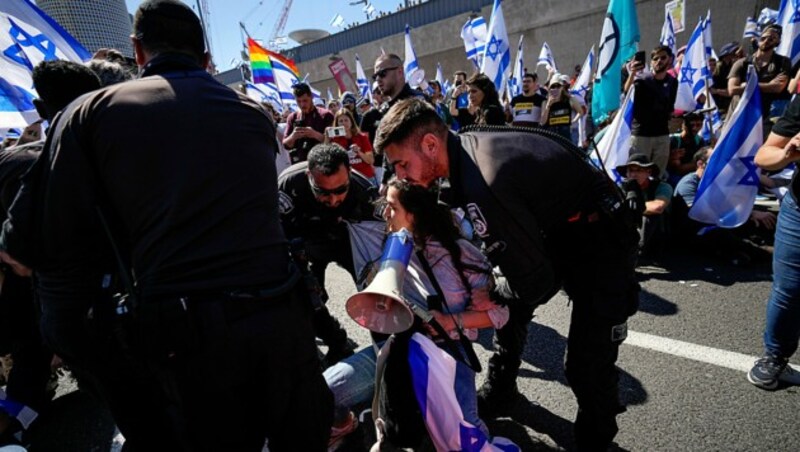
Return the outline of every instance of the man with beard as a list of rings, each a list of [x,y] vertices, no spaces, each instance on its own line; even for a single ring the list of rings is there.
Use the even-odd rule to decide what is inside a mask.
[[[631,146],[632,152],[644,153],[660,170],[663,178],[669,158],[669,129],[668,124],[672,115],[677,94],[678,84],[677,80],[666,72],[672,65],[673,54],[668,46],[659,45],[651,53],[651,73],[643,73],[644,67],[644,62],[634,60],[629,66],[629,75],[625,85],[625,92],[635,85]]]
[[[581,151],[541,135],[534,129],[515,131],[471,131],[457,136],[451,133],[432,107],[424,102],[412,99],[398,103],[383,117],[375,141],[376,149],[382,151],[398,177],[417,185],[431,186],[440,178],[450,179],[450,202],[466,211],[492,264],[500,267],[506,279],[498,282],[497,294],[509,300],[510,320],[497,334],[497,353],[490,359],[487,379],[479,393],[484,417],[491,410],[507,409],[517,394],[516,378],[527,337],[527,329],[536,306],[545,302],[563,286],[573,303],[565,375],[577,399],[579,408],[575,424],[577,450],[606,450],[617,432],[616,415],[624,411],[618,399],[618,375],[615,366],[619,346],[627,335],[627,318],[637,310],[639,289],[634,270],[638,236],[626,206],[607,176],[591,165]]]
[[[764,140],[769,134],[773,124],[772,118],[777,118],[781,116],[790,97],[787,87],[791,72],[791,60],[784,56],[777,54],[775,50],[781,42],[782,26],[773,24],[766,27],[761,34],[758,43],[758,48],[752,56],[738,60],[731,69],[728,81],[728,92],[737,98],[744,92],[746,83],[748,66],[754,65],[758,78],[761,97],[763,132]]]

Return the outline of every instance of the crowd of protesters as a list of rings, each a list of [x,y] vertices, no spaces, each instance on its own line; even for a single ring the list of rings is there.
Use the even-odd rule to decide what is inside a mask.
[[[294,85],[295,108],[255,101],[220,85],[209,76],[199,20],[187,6],[172,0],[147,0],[134,17],[137,80],[119,51],[103,48],[88,65],[45,61],[33,71],[40,120],[3,142],[0,157],[1,252],[4,277],[0,303],[0,352],[14,359],[3,396],[31,410],[21,414],[0,410],[0,445],[25,441],[24,431],[52,397],[52,371],[65,363],[86,387],[108,404],[129,450],[261,450],[266,438],[270,450],[333,450],[359,426],[354,408],[381,394],[380,446],[420,447],[428,436],[417,404],[406,401],[412,377],[396,359],[375,376],[379,358],[371,346],[357,351],[339,322],[326,308],[325,271],[330,262],[345,268],[358,285],[366,281],[352,255],[354,223],[379,222],[381,239],[406,229],[418,248],[412,265],[427,276],[439,301],[425,300],[433,323],[415,322],[412,330],[432,339],[458,361],[455,395],[466,422],[490,439],[484,418],[501,415],[517,392],[516,378],[534,309],[563,288],[575,302],[565,372],[578,402],[574,441],[579,450],[605,450],[617,433],[616,416],[621,413],[615,362],[639,298],[634,266],[661,262],[672,245],[741,265],[774,257],[775,281],[769,303],[764,355],[747,375],[760,388],[774,389],[780,381],[800,385],[800,377],[787,365],[800,337],[794,230],[797,226],[796,183],[781,170],[800,159],[800,101],[796,96],[800,70],[774,51],[781,39],[781,27],[768,24],[752,44],[727,43],[708,64],[715,85],[709,91],[723,116],[737,107],[750,65],[759,75],[766,141],[755,160],[763,169],[758,205],[744,226],[698,234],[705,226],[688,217],[719,134],[702,132],[707,116],[674,111],[680,58],[668,46],[654,45],[647,61],[635,58],[625,64],[622,92],[636,87],[628,160],[616,168],[617,186],[592,162],[602,130],[591,121],[591,91],[572,91],[576,76],[549,72],[541,84],[535,71],[524,71],[518,96],[501,95],[486,74],[455,71],[450,89],[434,79],[409,87],[400,57],[391,53],[376,58],[370,97],[345,92],[337,99],[315,100],[307,83]],[[490,360],[485,384],[477,389],[470,343],[481,328],[496,328],[498,350]],[[406,355],[412,336],[372,336],[376,344],[393,343],[395,355]],[[242,131],[217,139],[206,136],[203,127]],[[313,346],[316,335],[329,349],[321,363]],[[202,367],[217,359],[226,370],[212,375]],[[194,121],[174,125],[175,114],[193,115]],[[209,412],[233,413],[223,420]],[[42,121],[50,123],[45,142]]]

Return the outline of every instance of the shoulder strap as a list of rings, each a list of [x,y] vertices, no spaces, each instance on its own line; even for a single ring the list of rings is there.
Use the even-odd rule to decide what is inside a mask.
[[[465,336],[458,323],[454,321],[459,336],[459,340],[466,355],[466,362],[458,349],[452,339],[437,321],[431,320],[428,324],[432,326],[439,336],[443,338],[452,355],[461,361],[477,373],[482,372],[482,367],[478,359],[471,342]],[[452,317],[443,292],[435,276],[429,263],[421,250],[417,250],[416,254],[425,272],[433,285],[436,292],[440,295],[442,303]]]

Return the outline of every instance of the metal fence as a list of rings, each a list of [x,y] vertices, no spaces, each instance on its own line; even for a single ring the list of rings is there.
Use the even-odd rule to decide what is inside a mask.
[[[412,27],[418,27],[457,15],[472,12],[479,13],[482,7],[493,4],[493,0],[431,0],[420,4],[359,25],[351,29],[337,33],[311,43],[286,50],[284,54],[298,63],[334,54],[339,51],[377,40],[389,36],[404,32],[406,24]]]

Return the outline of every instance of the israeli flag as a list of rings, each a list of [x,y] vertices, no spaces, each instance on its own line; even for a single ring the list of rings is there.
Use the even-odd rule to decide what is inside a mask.
[[[489,452],[517,452],[522,450],[507,438],[495,437],[490,441],[481,429],[464,420],[464,416],[455,394],[456,376],[456,360],[421,333],[415,333],[410,340],[408,358],[411,370],[413,389],[431,439],[437,451]]]
[[[461,37],[464,43],[467,59],[473,62],[476,69],[481,67],[482,63],[482,57],[485,49],[485,45],[487,38],[487,26],[484,18],[480,16],[468,19],[462,28]]]
[[[761,10],[757,22],[760,27],[762,27],[769,24],[778,22],[779,16],[779,10],[775,10],[766,7]]]
[[[274,107],[277,112],[282,113],[283,111],[283,105],[281,101],[280,93],[275,85],[271,83],[263,84],[255,84],[247,82],[245,86],[247,96],[260,103],[263,102],[268,102]]]
[[[334,99],[334,98],[330,90],[330,88],[327,88],[327,101],[329,102]]]
[[[437,61],[435,80],[439,83],[443,93],[446,92],[445,87],[445,82],[446,80],[443,74],[443,71],[440,63],[438,62]]]
[[[598,53],[598,64],[593,91],[592,102],[593,117],[596,123],[604,121],[609,113],[619,108],[622,83],[621,76],[623,62],[628,61],[637,51],[640,35],[637,14],[634,0],[611,0],[608,9],[602,31]]]
[[[514,64],[512,77],[508,80],[509,95],[512,97],[522,94],[522,78],[524,74],[523,51],[523,40],[524,36],[521,35],[519,40],[517,57]]]
[[[488,33],[489,37],[486,43],[483,62],[481,72],[493,80],[496,89],[500,94],[504,90],[506,74],[511,62],[510,49],[508,39],[502,8],[502,0],[494,0],[493,10]]]
[[[713,138],[718,138],[721,129],[723,125],[722,119],[716,104],[714,100],[713,96],[707,96],[704,109],[713,109],[713,111],[706,113],[702,128],[699,135],[707,142],[711,142]]]
[[[546,69],[550,72],[558,72],[553,54],[547,42],[544,42],[538,58],[537,65],[538,66],[544,65]]]
[[[602,169],[604,167],[608,175],[618,184],[622,182],[622,177],[616,170],[617,166],[625,164],[628,158],[631,145],[631,130],[633,118],[633,111],[635,87],[631,87],[624,100],[614,119],[597,145],[597,151],[602,162],[602,166],[597,158],[593,156],[593,162],[597,167]]]
[[[579,75],[570,91],[574,95],[580,97],[585,103],[586,95],[590,89],[595,58],[595,50],[593,45],[584,62]]]
[[[800,60],[800,1],[796,1],[782,0],[780,5],[778,23],[783,27],[781,42],[775,50],[779,54],[790,58],[793,65]]]
[[[344,25],[345,20],[343,16],[342,15],[337,13],[329,22],[332,27],[343,27]]]
[[[5,0],[0,3],[0,128],[25,127],[39,117],[31,101],[36,97],[31,76],[33,68],[42,61],[59,60],[67,60],[77,62],[89,61],[91,54],[56,22],[44,13],[29,0]]]
[[[678,75],[678,79],[679,83],[675,105],[675,110],[692,111],[697,110],[698,98],[706,93],[706,86],[710,77],[710,72],[708,69],[706,51],[703,35],[704,23],[705,21],[701,19],[690,38],[681,68]]]
[[[751,17],[747,17],[743,35],[743,39],[754,38],[758,38],[760,33],[759,34],[759,30],[758,23]]]
[[[356,80],[357,86],[359,90],[359,98],[367,98],[371,103],[372,97],[369,79],[366,76],[358,55],[358,54],[355,55],[356,63]]]
[[[416,88],[425,80],[425,72],[419,65],[412,43],[410,33],[410,27],[406,24],[405,31],[405,53],[404,68],[406,80],[410,86]]]
[[[725,228],[735,228],[746,222],[750,215],[759,186],[759,170],[754,162],[755,153],[763,143],[761,102],[757,75],[752,65],[748,69],[747,82],[743,96],[732,115],[723,128],[720,139],[713,152],[700,182],[695,200],[689,212],[689,217],[700,222]]]
[[[660,44],[670,48],[673,55],[677,55],[677,49],[674,28],[672,16],[669,11],[665,11],[665,19],[662,28],[660,40]]]
[[[280,95],[281,101],[283,105],[293,111],[297,109],[297,104],[293,94],[292,87],[300,82],[296,73],[288,66],[277,59],[273,58],[271,60],[273,68],[273,75],[276,81],[275,85]]]

